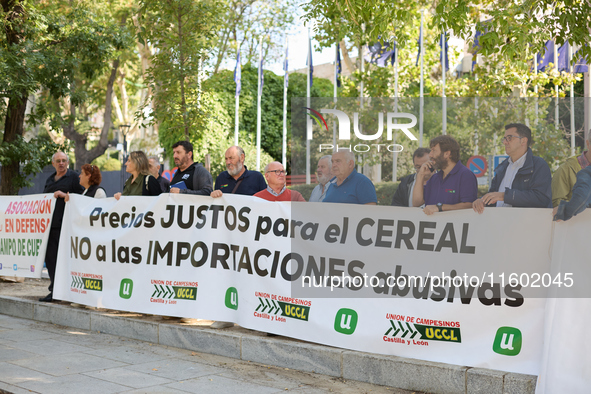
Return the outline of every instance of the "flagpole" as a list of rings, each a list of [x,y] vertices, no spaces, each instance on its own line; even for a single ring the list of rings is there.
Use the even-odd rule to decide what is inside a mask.
[[[445,92],[446,84],[446,61],[447,54],[445,49],[446,45],[446,40],[445,33],[441,33],[441,55],[442,77],[442,120],[442,134],[446,135],[447,112],[446,103],[446,96]]]
[[[399,97],[398,88],[398,47],[396,43],[394,43],[394,54],[395,58],[394,67],[394,112],[397,113],[398,111],[398,95]],[[393,182],[396,182],[397,178],[397,160],[398,152],[394,148],[393,156],[392,179]],[[395,144],[396,140],[396,134],[394,134],[392,143]],[[395,117],[394,121],[397,123],[397,119]]]
[[[574,85],[571,81],[570,88],[570,103],[571,109],[570,113],[571,143],[571,156],[575,156],[575,116],[574,93]],[[572,48],[568,41],[566,43],[568,51],[568,61],[569,69],[571,76],[574,72],[572,64],[572,56],[573,58]]]
[[[260,171],[261,142],[261,103],[262,89],[261,82],[263,70],[262,69],[262,37],[261,35],[259,46],[259,73],[258,82],[257,105],[257,123],[256,146],[257,150],[256,155],[256,170]]]
[[[240,91],[241,87],[238,86],[241,84],[240,53],[240,49],[238,49],[238,53],[235,74],[236,83],[235,106],[235,126],[234,141],[234,145],[238,146],[239,138],[239,99]]]
[[[311,184],[310,167],[310,140],[312,132],[312,120],[308,113],[307,117],[307,121],[306,152],[306,184]],[[312,60],[311,57],[311,47],[310,28],[308,27],[308,47],[307,81],[307,107],[310,108],[310,85],[311,81],[310,79],[311,65]],[[306,112],[309,113],[309,111]]]
[[[538,100],[538,85],[537,82],[534,86],[535,100],[535,123],[537,126],[538,122],[539,103]],[[534,54],[534,72],[537,77],[538,71],[538,53]]]
[[[334,89],[333,91],[335,108],[336,110],[337,101],[337,97],[338,77],[339,79],[338,73],[338,69],[339,47],[339,42],[337,41],[335,45],[335,54],[334,75],[335,75],[334,82]],[[333,122],[333,146],[337,145],[336,144],[336,133],[337,123],[336,118]]]
[[[559,86],[555,85],[556,96],[555,99],[555,127],[558,131],[559,125]],[[554,59],[554,63],[555,69],[558,73],[558,57],[557,48],[555,40],[553,40]]]
[[[424,51],[423,40],[424,42],[423,32],[424,10],[421,10],[420,36],[420,89],[420,106],[419,111],[420,115],[419,120],[419,147],[423,147],[423,117],[424,99],[423,95],[424,85]]]
[[[285,54],[284,73],[285,71],[284,80],[283,108],[283,134],[282,157],[282,163],[285,169],[287,168],[286,166],[287,132],[287,103],[288,71],[288,37],[286,33],[285,42]]]

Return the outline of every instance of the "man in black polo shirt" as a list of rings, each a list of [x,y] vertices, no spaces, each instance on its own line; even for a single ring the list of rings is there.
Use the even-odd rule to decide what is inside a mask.
[[[74,171],[68,169],[69,161],[68,157],[64,152],[58,151],[52,156],[52,164],[56,171],[47,179],[43,193],[53,193],[56,200],[55,208],[52,218],[45,259],[46,265],[51,282],[48,288],[50,292],[46,297],[39,299],[39,301],[46,302],[53,302],[53,290],[58,250],[61,228],[65,205],[65,198],[68,193],[72,193],[81,194],[84,190],[79,181],[79,175]]]
[[[245,156],[244,150],[238,146],[232,146],[225,151],[225,158],[227,171],[220,173],[216,179],[215,185],[215,189],[210,196],[215,198],[220,197],[225,193],[245,195],[253,195],[258,192],[266,189],[267,185],[263,176],[259,171],[249,171],[244,164]],[[215,321],[210,328],[219,329],[233,327],[235,323],[220,321]]]
[[[211,174],[200,164],[193,161],[193,147],[191,143],[187,141],[179,141],[173,145],[173,155],[175,164],[178,168],[170,183],[170,193],[176,193],[202,195],[209,195],[212,191],[212,184],[213,182]]]
[[[223,193],[228,193],[244,195],[253,195],[258,192],[266,189],[267,185],[263,176],[259,171],[249,171],[244,164],[245,156],[244,150],[238,146],[232,146],[226,150],[225,157],[227,171],[220,173],[216,179],[215,186],[215,190],[211,193],[211,197],[221,197]]]

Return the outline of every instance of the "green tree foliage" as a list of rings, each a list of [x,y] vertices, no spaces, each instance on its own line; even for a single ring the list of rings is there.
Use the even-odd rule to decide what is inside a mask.
[[[153,113],[149,114],[151,121],[158,123],[160,135],[168,139],[172,133],[177,140],[191,140],[203,133],[206,113],[201,102],[201,91],[200,80],[203,76],[203,62],[219,23],[219,19],[223,12],[220,4],[212,0],[170,0],[166,1],[154,0],[142,0],[138,21],[140,30],[138,37],[142,43],[150,42],[157,48],[151,59],[151,66],[147,71],[147,81],[151,86],[152,97],[147,98],[154,101]]]
[[[4,121],[2,149],[5,154],[2,158],[2,183],[0,189],[0,194],[16,194],[32,167],[25,165],[26,157],[34,160],[47,144],[35,141],[23,144],[21,139],[24,133],[25,112],[28,96],[44,88],[52,98],[68,97],[72,105],[78,105],[86,99],[86,94],[77,82],[79,77],[93,79],[102,71],[114,52],[124,44],[117,26],[95,14],[81,2],[31,2],[19,0],[0,0],[0,26],[3,32],[0,36],[0,95],[7,99],[7,105],[0,99],[0,114]],[[41,111],[28,118],[31,125],[41,121],[48,113]],[[6,152],[15,153],[9,157]]]
[[[284,78],[269,71],[264,71],[264,79],[263,94],[261,100],[261,148],[275,160],[281,161],[282,155],[283,115],[283,88]],[[250,64],[246,64],[242,69],[242,86],[239,107],[239,140],[241,146],[245,142],[256,146],[256,137],[258,70]],[[234,132],[235,102],[235,84],[232,71],[225,70],[209,78],[204,84],[204,89],[215,91],[220,100],[222,110],[226,115],[229,123],[224,128],[227,138],[233,140]],[[306,74],[294,73],[289,76],[287,116],[288,159],[291,154],[290,148],[294,145],[291,140],[291,98],[306,96]],[[329,80],[321,78],[314,78],[314,83],[311,90],[311,97],[333,97],[333,84]],[[262,159],[261,165],[267,164]]]
[[[266,62],[282,58],[284,51],[283,44],[285,35],[293,24],[297,12],[296,1],[292,0],[219,0],[225,7],[225,14],[221,21],[220,27],[213,40],[212,48],[212,55],[210,61],[214,69],[214,74],[218,72],[223,62],[228,58],[235,59],[237,50],[241,48],[242,64],[258,62],[260,37],[263,39],[263,56]]]

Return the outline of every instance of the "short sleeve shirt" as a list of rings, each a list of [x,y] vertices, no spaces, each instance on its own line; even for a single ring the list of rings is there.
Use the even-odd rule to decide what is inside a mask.
[[[425,186],[424,195],[425,205],[434,205],[439,203],[452,205],[464,202],[472,202],[476,200],[477,196],[477,180],[474,174],[460,162],[458,162],[447,176],[443,179],[443,171],[439,171],[431,177]]]
[[[323,202],[359,204],[377,203],[377,195],[373,184],[370,179],[364,175],[359,173],[354,169],[352,173],[339,185],[335,182],[330,181],[330,186]]]

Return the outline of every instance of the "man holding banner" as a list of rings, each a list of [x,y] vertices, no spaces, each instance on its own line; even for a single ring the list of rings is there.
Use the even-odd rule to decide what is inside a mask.
[[[276,161],[268,164],[264,169],[265,175],[268,185],[266,189],[254,194],[254,196],[269,201],[294,201],[305,202],[304,197],[296,190],[287,189],[285,184],[286,178],[286,173],[282,164]]]
[[[170,183],[170,193],[178,193],[198,195],[208,195],[211,193],[213,180],[211,174],[199,163],[194,163],[193,158],[193,145],[187,141],[179,141],[173,145],[173,152],[175,165],[179,167]]]
[[[58,151],[52,156],[52,164],[56,172],[49,176],[45,184],[44,193],[52,193],[57,200],[52,218],[45,259],[48,272],[51,281],[48,289],[51,293],[38,300],[44,302],[53,302],[53,290],[59,242],[63,217],[65,206],[65,202],[64,198],[70,193],[81,194],[85,189],[80,185],[78,174],[68,168],[69,164],[68,156],[64,152]]]
[[[543,158],[534,156],[530,147],[532,143],[531,130],[525,124],[514,123],[505,126],[505,134],[503,141],[508,158],[500,164],[497,168],[488,193],[473,203],[473,209],[478,213],[482,213],[485,206],[510,207],[529,207],[552,208],[551,175],[549,167]]]
[[[413,189],[413,206],[418,207],[425,204],[423,211],[428,215],[438,212],[470,208],[477,197],[477,181],[475,175],[460,162],[460,146],[455,139],[447,135],[443,135],[435,138],[430,141],[431,152],[428,154],[431,160],[423,164],[417,175],[417,180]],[[440,170],[431,177],[423,188],[425,177],[435,170]]]
[[[267,185],[261,173],[257,171],[251,171],[244,165],[245,157],[245,152],[240,146],[232,146],[225,151],[225,159],[227,170],[219,174],[215,183],[215,189],[210,196],[215,198],[220,197],[225,193],[229,193],[243,195],[253,195],[258,192],[266,189]]]

